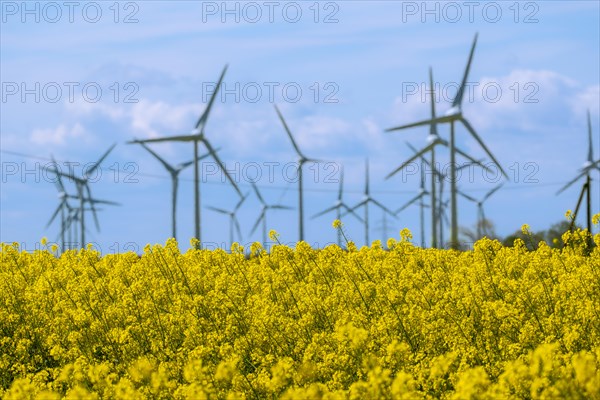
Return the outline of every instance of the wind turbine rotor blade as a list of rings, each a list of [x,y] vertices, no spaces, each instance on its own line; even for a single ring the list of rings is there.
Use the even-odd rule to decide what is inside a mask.
[[[98,231],[100,231],[99,221],[97,215],[96,209],[94,205],[95,201],[92,201],[91,191],[88,184],[86,182],[85,186],[86,192],[87,190],[88,198],[87,200],[90,204],[90,208],[92,212],[95,224]],[[83,201],[86,201],[85,197]],[[83,209],[82,212],[84,211]]]
[[[168,163],[148,146],[143,142],[139,142],[140,145],[146,150],[156,159],[170,172],[172,173],[176,170]]]
[[[66,193],[66,190],[62,181],[61,176],[62,175],[56,174],[57,180],[56,184],[58,188],[59,191],[63,193]],[[58,170],[58,164],[54,158],[52,154],[51,157],[51,161],[54,165],[54,169],[57,170]]]
[[[171,136],[158,138],[154,138],[135,140],[127,142],[128,144],[149,143],[168,142],[172,141],[181,142],[189,142],[193,141],[198,140],[198,135],[174,135],[176,136]]]
[[[587,115],[588,135],[588,161],[589,163],[593,163],[593,150],[592,137],[592,133],[591,118],[589,108],[587,111]]]
[[[190,160],[190,161],[182,163],[179,164],[177,168],[180,171],[187,168],[192,165],[194,164],[194,160]],[[207,153],[197,158],[196,161],[200,161],[209,157],[211,153]],[[222,148],[216,148],[214,153],[218,153],[221,149]]]
[[[456,118],[452,116],[444,116],[428,119],[413,123],[386,129],[385,132],[389,132],[406,129],[408,128],[428,125],[442,123],[446,123],[450,122]]]
[[[62,208],[64,207],[64,203],[62,202],[61,201],[58,207],[57,207],[55,211],[52,215],[45,228],[48,228],[52,223],[59,213]]]
[[[573,179],[570,181],[558,191],[557,192],[556,194],[559,194],[565,190],[581,178],[585,176],[589,171],[588,169],[585,169]]]
[[[267,205],[266,204],[266,203],[258,190],[258,189],[255,183],[253,182],[251,182],[251,184],[257,197],[263,206]]]
[[[464,92],[468,77],[476,45],[478,36],[478,34],[476,33],[473,41],[468,60],[464,73],[462,81],[456,96],[452,104],[452,107],[456,107],[461,105],[463,96],[464,96]]]
[[[250,235],[252,235],[254,233],[265,216],[266,209],[264,206],[263,209],[261,213],[253,226],[252,231],[251,229]]]
[[[85,201],[96,204],[104,204],[109,205],[120,206],[121,204],[117,202],[105,200],[99,200],[91,198],[84,199],[84,201]]]
[[[486,194],[481,201],[482,203],[486,201],[489,198],[497,191],[503,186],[503,182],[495,187]]]
[[[223,79],[228,68],[228,65],[226,64],[222,71],[216,87],[214,92],[211,97],[204,111],[197,122],[195,126],[196,129],[200,129],[201,125],[203,128],[207,120],[213,104],[221,86]]]
[[[433,74],[432,69],[433,68],[429,67],[429,76],[430,90],[431,112],[431,118],[434,119],[436,118],[435,101],[435,95],[433,79]],[[431,123],[430,126],[430,134],[438,136],[437,128],[437,124],[435,123]]]
[[[229,215],[230,213],[229,211],[219,208],[211,206],[206,206],[207,209],[223,214]]]
[[[474,203],[478,203],[478,200],[471,196],[467,194],[460,190],[457,190],[457,193],[466,199]]]
[[[230,175],[221,161],[213,148],[207,140],[203,138],[201,141],[202,141],[208,150],[211,156],[217,163],[224,173],[240,197],[242,197],[242,194],[239,188],[236,183]]]
[[[116,147],[116,143],[114,143],[100,158],[90,169],[86,171],[86,176],[94,172],[106,158],[112,150]]]
[[[82,179],[73,175],[65,173],[56,169],[43,166],[41,168],[47,171],[66,178],[71,179],[76,182],[80,184],[82,184],[86,182]]]
[[[396,215],[414,203],[422,197],[422,194],[418,194],[418,195],[412,198],[395,212],[394,214]]]
[[[508,176],[500,164],[493,155],[471,125],[465,118],[461,118],[460,120],[466,128],[479,144],[487,154],[490,158],[496,165],[503,175],[508,179]]]
[[[374,199],[371,199],[371,202],[378,207],[383,210],[387,213],[395,218],[397,218],[395,214],[390,210],[378,201]]]
[[[432,149],[435,145],[435,143],[431,143],[420,151],[416,153],[410,158],[397,168],[386,176],[385,179],[388,179],[400,171],[408,165],[418,158],[419,158],[424,154]]]
[[[311,219],[314,219],[335,210],[340,207],[339,205],[335,205],[330,207],[329,207],[322,211],[312,216]]]
[[[340,172],[340,183],[338,191],[338,200],[341,201],[342,199],[343,193],[343,189],[344,171],[343,167],[342,165]]]
[[[349,213],[353,213],[354,211],[367,203],[368,199],[364,199],[366,200],[363,200],[354,206],[348,209],[346,213],[342,214],[345,215]]]
[[[277,205],[272,205],[267,207],[271,209],[288,210],[293,210],[294,208],[289,206]]]
[[[370,186],[369,183],[370,183],[369,164],[368,157],[365,161],[365,192],[363,192],[367,195],[369,194],[369,190]]]
[[[234,209],[234,213],[236,213],[242,205],[248,196],[249,196],[250,192],[247,192],[236,205]]]
[[[234,216],[233,219],[236,231],[237,231],[238,237],[238,238],[241,242],[243,239],[242,239],[243,237],[240,226],[238,219]]]
[[[364,222],[364,220],[352,209],[347,205],[344,203],[340,205],[342,206],[341,207],[345,209],[346,211],[343,215],[351,214],[361,222]]]
[[[292,134],[286,122],[277,105],[274,106],[280,120],[283,125],[286,132],[291,141],[293,146],[299,157],[304,158],[305,158],[303,155],[294,139]]]

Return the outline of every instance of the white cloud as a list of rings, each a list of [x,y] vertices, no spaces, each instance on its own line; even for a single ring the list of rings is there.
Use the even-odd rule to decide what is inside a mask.
[[[72,126],[68,126],[65,124],[60,124],[57,128],[35,129],[32,133],[30,137],[31,142],[37,145],[65,145],[69,141],[73,139],[90,141],[91,137],[80,123],[76,123]]]

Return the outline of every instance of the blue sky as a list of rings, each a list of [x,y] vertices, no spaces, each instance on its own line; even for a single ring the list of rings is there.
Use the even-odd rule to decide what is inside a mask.
[[[332,214],[312,220],[308,217],[333,204],[336,198],[340,164],[345,168],[345,201],[353,205],[362,199],[365,157],[370,159],[372,195],[394,211],[417,193],[420,177],[416,174],[383,178],[412,154],[405,141],[421,149],[426,143],[427,127],[386,134],[383,129],[429,117],[429,99],[422,90],[430,65],[441,93],[436,106],[439,114],[447,109],[461,78],[475,32],[480,34],[469,78],[472,95],[465,98],[464,113],[511,177],[485,205],[486,214],[495,224],[498,235],[508,235],[526,222],[536,231],[562,219],[566,210],[574,208],[581,185],[576,185],[556,197],[555,192],[578,172],[587,154],[586,110],[591,112],[595,157],[600,156],[600,25],[600,8],[596,1],[498,2],[394,2],[390,1],[274,2],[271,10],[266,2],[229,2],[225,3],[188,1],[82,2],[70,10],[62,3],[1,1],[0,52],[2,91],[0,124],[2,176],[0,240],[32,249],[43,235],[54,241],[60,224],[44,228],[58,202],[56,189],[46,174],[30,172],[53,156],[60,162],[80,162],[74,171],[81,174],[81,165],[94,161],[113,143],[117,143],[92,187],[94,197],[121,202],[121,207],[103,207],[100,233],[89,223],[89,240],[106,253],[148,243],[163,243],[170,234],[170,179],[161,165],[128,139],[188,133],[203,110],[208,91],[205,83],[215,82],[226,62],[229,66],[223,89],[207,124],[207,135],[246,193],[258,168],[262,175],[256,182],[267,201],[298,207],[292,165],[297,158],[272,106],[278,104],[305,155],[332,162],[306,168],[306,240],[317,247],[336,241]],[[229,225],[226,217],[203,208],[208,205],[232,208],[239,199],[231,187],[205,164],[202,186],[202,236],[210,246],[229,247]],[[178,236],[184,249],[193,233],[192,170],[181,174],[178,208]],[[276,229],[285,243],[297,241],[297,211],[276,211],[268,215],[269,228]],[[261,239],[260,231],[248,235],[261,207],[253,194],[238,213],[246,243]],[[419,241],[418,207],[412,206],[389,222],[388,236],[398,237],[400,228],[409,227]],[[475,197],[483,196],[497,181],[473,169],[473,177],[460,178],[459,187]],[[192,159],[192,147],[180,144],[156,144],[151,147],[174,164]],[[459,225],[472,227],[478,217],[475,205],[459,200]],[[486,156],[464,129],[457,129],[457,144],[477,158]],[[345,225],[349,238],[363,245],[363,226],[349,218]],[[371,207],[371,240],[381,238],[381,212]],[[595,173],[592,197],[594,213],[600,211],[600,184]],[[448,126],[440,126],[440,135],[448,137]],[[448,162],[447,152],[440,152],[440,163]]]

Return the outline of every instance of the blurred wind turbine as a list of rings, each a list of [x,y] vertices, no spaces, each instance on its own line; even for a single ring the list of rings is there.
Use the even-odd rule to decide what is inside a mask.
[[[240,197],[242,197],[242,193],[217,155],[216,152],[206,137],[204,130],[212,107],[220,87],[228,66],[225,65],[215,89],[215,90],[208,103],[205,110],[200,117],[190,134],[141,140],[135,140],[128,142],[129,144],[136,143],[167,142],[192,142],[194,149],[194,156],[193,160],[194,170],[194,193],[195,225],[195,236],[201,244],[200,186],[198,163],[199,156],[198,153],[198,146],[200,142],[205,146],[213,160],[217,163]]]
[[[207,206],[206,208],[216,212],[222,214],[229,216],[230,222],[230,228],[229,226],[230,234],[230,244],[234,244],[234,230],[237,230],[238,238],[240,242],[243,240],[239,222],[237,218],[237,213],[240,208],[248,196],[249,192],[242,197],[231,211],[216,207],[211,206]]]
[[[347,214],[355,210],[360,207],[364,206],[364,213],[365,235],[365,245],[370,247],[369,238],[369,218],[368,207],[369,203],[372,203],[379,208],[392,217],[396,218],[396,215],[386,207],[378,201],[371,197],[370,192],[370,188],[369,167],[369,163],[367,158],[365,164],[365,168],[366,176],[364,196],[362,201],[353,207],[344,214],[343,215]]]
[[[364,221],[342,200],[343,192],[344,170],[342,165],[340,175],[340,183],[338,193],[338,197],[334,205],[312,216],[311,220],[313,219],[333,211],[336,211],[338,220],[341,220],[342,214],[342,209],[346,210],[347,212],[352,214],[362,222]],[[337,229],[337,234],[338,246],[342,247],[341,246],[341,241],[342,241],[340,229]]]
[[[409,124],[387,129],[387,132],[436,123],[450,123],[450,174],[451,196],[451,245],[454,249],[458,247],[458,230],[456,188],[456,164],[455,159],[456,155],[455,138],[455,123],[460,122],[477,142],[485,152],[496,165],[504,176],[508,178],[507,174],[468,121],[463,115],[462,110],[462,102],[465,90],[469,72],[478,36],[476,33],[471,49],[461,84],[449,110],[441,117],[432,118],[414,123]]]
[[[258,189],[254,182],[250,182],[256,195],[262,205],[261,213],[259,215],[250,233],[251,236],[256,230],[262,220],[262,227],[263,245],[266,249],[267,243],[267,223],[266,219],[268,210],[290,210],[294,208],[277,204],[273,205],[267,204]]]
[[[461,196],[477,205],[478,212],[477,225],[477,237],[480,238],[489,234],[485,226],[484,226],[486,219],[484,208],[484,203],[497,191],[502,187],[504,183],[499,184],[487,192],[484,197],[479,200],[459,190],[458,192]]]
[[[85,248],[85,210],[84,206],[87,199],[92,200],[91,192],[89,184],[90,175],[99,168],[101,164],[104,160],[114,148],[117,144],[113,144],[101,157],[96,163],[92,164],[90,168],[86,169],[81,177],[78,177],[72,174],[59,171],[55,162],[55,168],[44,167],[42,168],[55,174],[72,180],[75,184],[77,191],[77,196],[71,196],[67,195],[67,197],[74,197],[79,199],[79,209],[81,210],[81,214],[78,218],[80,225],[81,244],[82,248]],[[100,229],[96,211],[94,204],[100,202],[108,204],[113,202],[99,201],[90,201],[90,209],[93,215],[95,224],[97,229]]]
[[[578,175],[559,190],[557,193],[558,195],[580,179],[585,177],[585,182],[582,187],[575,210],[572,217],[570,229],[572,230],[580,208],[584,195],[587,194],[586,198],[587,224],[587,229],[591,234],[591,220],[592,216],[591,207],[591,177],[590,172],[595,169],[600,171],[600,159],[594,160],[593,151],[591,119],[589,109],[587,113],[588,137],[588,154],[587,159],[580,170]]]
[[[140,145],[151,154],[154,158],[158,160],[169,173],[172,181],[172,237],[176,240],[176,211],[177,197],[179,178],[179,173],[190,166],[194,164],[194,160],[178,164],[175,167],[168,163],[161,157],[144,143],[139,141]],[[203,159],[208,157],[210,153],[198,157],[197,161],[201,161]],[[221,149],[217,148],[214,152],[218,152]]]
[[[434,88],[432,68],[430,66],[429,72],[431,111],[431,117],[429,125],[430,129],[427,138],[428,145],[420,151],[416,151],[409,143],[408,145],[414,152],[413,156],[406,161],[393,171],[387,175],[385,179],[388,179],[408,166],[419,158],[432,168],[436,165],[435,150],[436,146],[440,145],[445,147],[449,147],[449,143],[440,137],[437,130],[435,103],[435,92]],[[437,220],[438,216],[437,211],[437,207],[432,207],[431,226],[432,234],[432,247],[437,249],[437,228],[439,224]],[[470,161],[491,172],[495,172],[485,165],[457,147],[455,147],[454,151]],[[433,173],[431,181],[430,195],[432,204],[437,204],[436,198],[437,194],[436,187],[436,174]],[[427,161],[423,156],[429,152],[430,154],[430,161]]]
[[[397,215],[405,209],[418,201],[420,212],[420,223],[421,247],[424,248],[425,246],[425,233],[424,210],[427,206],[424,202],[424,197],[431,194],[432,200],[432,204],[435,204],[435,196],[434,192],[430,192],[426,190],[425,185],[425,177],[424,160],[422,157],[420,165],[420,188],[418,194],[407,202],[401,207],[397,210],[396,210],[394,214]],[[417,153],[416,149],[408,143],[407,144],[413,151],[413,152]],[[432,178],[432,182],[436,180]],[[434,183],[433,189],[435,189],[435,185]]]
[[[304,212],[303,203],[303,165],[307,162],[314,162],[318,163],[319,160],[307,158],[300,150],[291,132],[278,107],[275,104],[275,109],[278,115],[280,120],[283,125],[286,132],[291,141],[294,148],[299,158],[298,172],[299,200],[299,241],[304,241],[304,227],[303,210]]]

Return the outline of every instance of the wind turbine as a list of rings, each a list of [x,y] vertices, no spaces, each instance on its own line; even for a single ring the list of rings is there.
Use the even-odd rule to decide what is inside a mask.
[[[117,144],[113,144],[100,158],[97,162],[93,164],[90,168],[85,170],[82,176],[78,177],[69,173],[65,173],[55,168],[42,167],[46,170],[60,176],[73,180],[77,190],[77,196],[73,196],[67,195],[67,197],[73,197],[79,199],[79,209],[81,210],[81,214],[79,218],[81,241],[82,248],[85,247],[85,211],[84,206],[86,199],[92,200],[91,191],[89,185],[90,176],[95,170],[99,168],[101,164],[104,160],[114,148]],[[114,203],[113,202],[101,201],[90,201],[90,209],[92,212],[97,229],[99,230],[99,224],[96,211],[94,204],[100,202],[106,204]],[[85,195],[84,193],[87,193],[87,199]]]
[[[402,211],[411,205],[418,201],[420,212],[419,211],[420,219],[421,243],[421,247],[425,248],[425,232],[424,213],[424,209],[426,205],[424,201],[425,196],[430,195],[433,193],[426,190],[425,187],[425,173],[424,166],[425,162],[421,158],[420,173],[420,186],[418,194],[408,201],[403,206],[396,210],[394,214],[397,215]],[[432,204],[435,204],[435,193],[432,196]],[[407,144],[416,154],[416,150],[411,145],[407,143]],[[436,180],[433,177],[432,181]],[[434,188],[435,190],[435,183]]]
[[[360,207],[364,205],[364,212],[365,234],[365,242],[366,246],[370,246],[369,239],[369,218],[368,207],[369,203],[372,203],[379,208],[389,215],[395,217],[396,219],[396,215],[386,207],[378,201],[371,197],[370,192],[369,164],[369,163],[367,158],[365,161],[365,171],[366,173],[365,188],[363,200],[349,210],[345,214],[355,210]]]
[[[587,113],[588,135],[588,153],[587,160],[580,169],[578,175],[559,190],[557,193],[558,195],[580,179],[585,177],[585,182],[582,187],[575,211],[574,212],[570,228],[572,230],[580,208],[584,195],[587,194],[586,198],[587,224],[587,229],[591,234],[591,220],[592,216],[591,207],[591,179],[590,172],[595,169],[600,170],[600,159],[594,160],[593,153],[592,134],[591,119],[589,109]]]
[[[449,110],[442,116],[392,128],[386,129],[387,132],[436,123],[450,123],[450,174],[451,196],[451,245],[454,249],[458,247],[458,230],[456,188],[456,166],[455,123],[460,122],[477,142],[499,169],[502,174],[507,178],[509,177],[472,126],[463,115],[462,110],[462,102],[472,60],[478,37],[476,33],[471,49],[461,84]]]
[[[477,205],[478,212],[477,225],[477,237],[481,238],[488,235],[487,229],[485,228],[484,224],[486,220],[484,209],[484,203],[497,191],[502,187],[504,183],[499,184],[490,190],[479,200],[459,190],[458,189],[458,194]]]
[[[267,211],[271,209],[288,210],[294,209],[290,207],[277,204],[273,205],[267,204],[258,189],[254,182],[250,182],[256,195],[262,205],[261,213],[259,215],[250,233],[251,236],[255,232],[259,225],[262,220],[262,228],[263,244],[266,248],[267,240],[267,220],[266,222]]]
[[[206,208],[224,215],[228,215],[230,219],[230,243],[233,244],[234,242],[234,229],[237,231],[238,237],[241,243],[242,239],[242,235],[238,219],[237,218],[237,213],[243,203],[246,199],[250,193],[246,193],[238,202],[235,206],[233,210],[229,211],[221,208],[211,206],[207,206]]]
[[[303,198],[303,165],[307,162],[319,162],[318,160],[312,159],[307,158],[300,150],[289,128],[280,111],[275,104],[275,109],[282,123],[287,134],[290,139],[295,150],[299,158],[298,172],[299,198],[298,202],[299,206],[299,241],[303,241],[304,239]]]
[[[61,239],[61,252],[65,252],[65,238],[66,220],[65,209],[69,214],[71,207],[68,202],[68,197],[60,175],[57,174],[56,186],[58,190],[58,196],[60,201],[58,206],[52,215],[46,226],[47,229],[51,225],[54,220],[60,212],[61,218],[61,226],[59,235]],[[52,155],[51,157],[52,161],[56,164],[56,163]],[[69,237],[69,241],[71,241],[71,237]]]
[[[178,164],[173,166],[167,162],[143,142],[138,143],[146,150],[156,159],[157,159],[170,174],[172,182],[172,237],[176,240],[176,208],[179,177],[180,172],[194,164],[194,160]],[[199,161],[209,156],[209,152],[206,154],[201,156],[196,160]],[[216,152],[220,151],[217,147]]]
[[[310,218],[313,219],[328,213],[332,211],[336,211],[338,220],[341,220],[342,215],[341,210],[343,209],[352,214],[363,223],[362,217],[361,219],[342,199],[343,194],[343,190],[344,172],[343,167],[341,167],[340,176],[340,183],[338,193],[338,197],[334,205],[314,215]],[[338,246],[342,247],[341,246],[341,232],[338,228],[337,232]]]
[[[430,66],[429,72],[431,111],[431,119],[429,125],[430,129],[427,138],[428,145],[420,151],[416,151],[413,146],[407,143],[409,147],[413,150],[414,155],[397,168],[387,175],[385,179],[388,179],[405,168],[419,158],[433,169],[436,167],[435,148],[440,145],[445,147],[449,147],[449,143],[440,137],[437,130],[435,103],[435,95],[432,70]],[[432,237],[432,247],[435,248],[438,246],[437,239],[438,216],[436,207],[432,207],[431,223]],[[487,170],[493,172],[490,168],[455,146],[454,151],[471,162],[478,165],[482,168]],[[437,194],[436,187],[436,173],[433,173],[431,181],[430,196],[431,194],[432,204],[437,204],[436,198]],[[429,152],[430,154],[430,161],[427,161],[423,156]]]
[[[141,140],[134,140],[127,143],[175,142],[192,142],[194,150],[194,192],[195,224],[195,236],[201,244],[200,202],[200,188],[198,162],[198,146],[200,142],[205,146],[213,160],[217,163],[241,198],[242,194],[237,185],[228,172],[216,153],[216,152],[206,137],[204,130],[212,107],[220,87],[228,66],[225,65],[214,92],[209,101],[205,110],[199,118],[194,128],[189,134]]]

